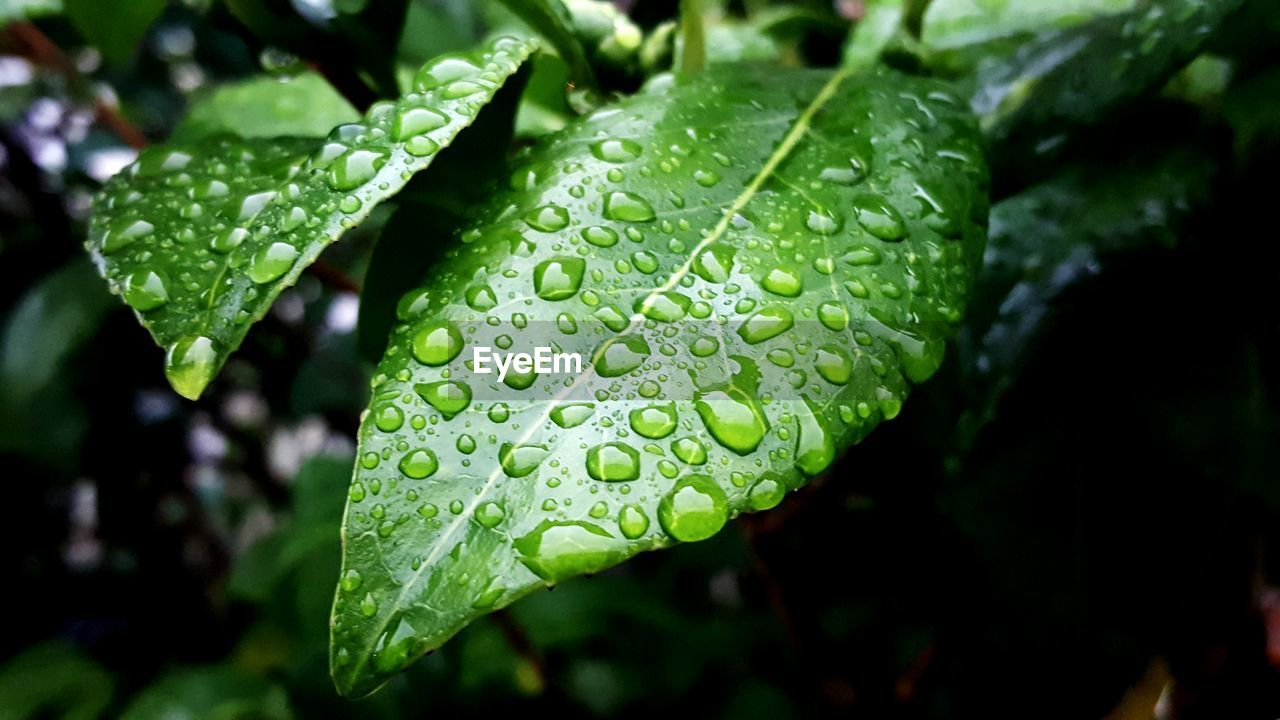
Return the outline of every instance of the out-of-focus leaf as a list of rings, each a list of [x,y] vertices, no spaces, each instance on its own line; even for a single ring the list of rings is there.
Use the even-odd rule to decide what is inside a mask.
[[[59,13],[63,11],[63,0],[0,0],[0,25],[11,21]]]
[[[571,24],[593,66],[627,74],[634,72],[643,38],[642,30],[609,0],[563,0],[568,11]]]
[[[28,454],[51,466],[68,468],[77,461],[79,447],[87,422],[82,407],[75,401],[73,387],[66,376],[68,358],[95,334],[103,319],[116,305],[97,279],[90,263],[75,262],[50,275],[28,291],[9,316],[0,337],[0,449]],[[32,422],[35,417],[56,417],[57,423]]]
[[[318,552],[327,555],[336,563],[339,549],[339,530],[346,491],[351,475],[351,457],[320,456],[309,459],[301,468],[293,481],[291,517],[280,528],[257,543],[238,559],[229,578],[228,589],[234,596],[259,603],[278,591],[280,580],[304,563],[315,559]]]
[[[958,444],[964,448],[993,415],[1001,396],[1015,381],[1037,338],[1045,331],[1056,299],[1071,287],[1097,274],[1105,263],[1124,253],[1172,246],[1178,241],[1178,230],[1192,211],[1206,203],[1215,174],[1213,156],[1194,146],[1149,148],[1117,162],[1071,166],[1053,179],[996,204],[991,211],[990,240],[969,317],[956,342],[958,364],[963,376],[955,383],[967,400],[958,428]]]
[[[359,121],[359,113],[320,76],[310,72],[284,79],[260,77],[218,87],[194,104],[174,132],[170,141],[188,143],[220,134],[229,134],[247,138],[266,138],[286,136],[323,138],[337,125]]]
[[[48,642],[27,649],[0,667],[0,720],[27,720],[31,718],[56,717],[65,720],[93,720],[102,716],[110,702],[114,691],[114,681],[107,671],[72,645],[62,642]]]
[[[1224,97],[1222,110],[1234,133],[1237,158],[1244,164],[1248,164],[1252,158],[1266,157],[1280,145],[1280,123],[1276,123],[1280,115],[1280,67],[1272,67],[1230,87]]]
[[[383,0],[350,2],[321,0],[223,0],[228,8],[247,28],[264,41],[309,59],[317,60],[326,68],[329,78],[351,93],[371,94],[368,99],[393,96],[396,92],[395,72],[397,55],[392,50],[403,31],[409,0]]]
[[[333,241],[366,218],[376,205],[398,192],[466,128],[534,50],[533,42],[501,37],[480,54],[443,57],[421,68],[414,93],[372,107],[363,122],[337,127],[326,142],[304,139],[223,139],[148,148],[134,164],[111,180],[96,200],[87,247],[113,291],[124,298],[166,353],[165,372],[176,391],[188,398],[197,398],[256,320],[265,315],[274,299]]]
[[[1001,0],[994,2],[987,0],[932,0],[923,17],[922,42],[932,51],[947,50],[1025,34],[1069,27],[1092,19],[1099,15],[1111,14],[1131,10],[1138,4],[1138,0],[1054,0],[1050,2],[1040,1]]]
[[[178,670],[170,673],[137,695],[129,704],[121,716],[121,720],[173,720],[177,718],[198,718],[202,720],[292,720],[293,716],[284,689],[230,665],[212,665]]]
[[[1049,154],[1061,145],[1075,128],[1095,124],[1134,99],[1156,92],[1180,69],[1199,53],[1218,25],[1240,5],[1240,0],[1155,0],[1131,12],[1104,16],[1068,29],[1043,33],[1021,46],[1011,56],[990,58],[978,65],[973,81],[972,105],[994,150],[993,165],[1010,164],[1026,165],[1037,155]]]
[[[561,0],[500,0],[501,4],[526,23],[529,27],[546,39],[567,64],[573,80],[586,87],[595,86],[595,76],[580,39],[575,32],[572,16]]]
[[[532,149],[475,224],[399,305],[399,320],[374,381],[374,398],[360,430],[359,456],[345,523],[344,569],[334,609],[331,662],[336,685],[346,695],[366,694],[473,619],[546,585],[613,565],[638,552],[710,537],[735,513],[771,508],[881,421],[896,415],[910,386],[936,371],[950,327],[960,318],[982,245],[986,172],[971,117],[945,84],[889,72],[865,74],[720,66],[690,77],[656,79],[645,92],[593,114]],[[583,358],[582,375],[550,376],[516,371],[502,381],[473,372],[470,349],[482,346],[529,352],[542,345]]]
[[[63,0],[65,13],[75,27],[87,40],[98,48],[107,59],[118,62],[128,60],[133,54],[146,31],[160,15],[165,5],[165,0],[117,0],[110,2],[99,0]]]
[[[864,14],[852,28],[844,49],[842,62],[846,66],[856,68],[865,68],[873,66],[896,35],[902,31],[904,1],[900,0],[868,0],[863,4]]]

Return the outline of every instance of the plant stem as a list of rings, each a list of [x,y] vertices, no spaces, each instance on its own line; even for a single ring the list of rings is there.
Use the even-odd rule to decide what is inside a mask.
[[[143,149],[150,143],[140,130],[94,92],[89,82],[78,70],[65,53],[33,24],[24,22],[11,24],[6,30],[24,50],[27,58],[37,65],[53,69],[63,75],[72,91],[91,99],[96,120],[128,145],[136,149]]]
[[[698,73],[704,68],[706,59],[705,40],[705,33],[703,22],[701,0],[681,0],[680,7],[680,21],[683,43],[681,62],[681,70],[686,73]]]
[[[932,0],[903,0],[903,25],[909,34],[916,40],[920,40],[922,32],[923,17],[931,1]]]

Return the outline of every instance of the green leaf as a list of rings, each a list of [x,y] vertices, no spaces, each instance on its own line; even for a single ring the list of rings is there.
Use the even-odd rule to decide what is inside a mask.
[[[984,241],[985,171],[975,125],[960,100],[940,82],[897,75],[721,66],[686,78],[658,77],[641,94],[589,115],[531,149],[502,191],[430,272],[427,284],[405,296],[359,432],[359,452],[345,518],[344,569],[334,607],[330,661],[336,685],[346,695],[362,695],[479,616],[568,577],[602,570],[641,551],[711,536],[738,512],[771,508],[884,419],[896,416],[910,386],[936,371],[950,327],[960,318]],[[584,373],[482,375],[472,356],[482,346],[532,353],[538,345],[581,356]]]
[[[306,139],[217,139],[148,148],[131,167],[109,181],[96,200],[87,246],[114,293],[121,294],[166,353],[166,374],[176,391],[188,398],[197,398],[247,332],[251,323],[264,315],[279,292],[290,285],[327,245],[363,220],[377,204],[398,192],[467,126],[534,50],[531,42],[502,37],[484,54],[445,56],[428,64],[417,74],[417,90],[397,100],[375,104],[362,122],[337,127],[326,142]]]
[[[165,0],[118,0],[114,2],[103,2],[99,0],[64,0],[65,13],[77,30],[91,43],[97,47],[106,59],[121,63],[131,57],[146,31],[164,10]]]
[[[1166,249],[1178,244],[1178,233],[1193,211],[1206,205],[1215,176],[1216,161],[1211,154],[1196,146],[1159,143],[1106,162],[1081,162],[1068,167],[1052,179],[992,206],[990,240],[982,272],[958,346],[960,378],[954,383],[964,400],[964,410],[957,425],[957,444],[966,448],[984,425],[991,420],[1002,395],[1020,377],[1020,371],[1036,340],[1046,331],[1057,300],[1065,291],[1096,275],[1117,258],[1136,251]]]
[[[63,720],[93,720],[102,716],[110,702],[114,689],[114,680],[103,668],[71,645],[55,641],[37,645],[27,649],[0,666],[0,720],[23,720],[40,717],[57,717]]]
[[[22,19],[38,17],[46,15],[61,13],[63,9],[62,0],[0,0],[0,24]]]
[[[573,79],[587,87],[595,86],[594,74],[583,47],[574,29],[572,16],[561,0],[500,0],[501,4],[549,42],[568,65]]]
[[[971,104],[982,119],[982,128],[992,144],[1009,163],[1025,164],[1028,156],[1047,153],[1056,148],[1073,128],[1095,124],[1126,103],[1157,91],[1198,53],[1218,25],[1240,5],[1240,0],[1220,0],[1209,4],[1200,0],[1156,0],[1131,12],[1105,16],[1065,30],[1047,32],[1020,46],[1012,56],[994,58],[977,66]]]
[[[1118,13],[1131,10],[1137,5],[1137,0],[1056,0],[1052,2],[983,2],[979,0],[932,0],[923,18],[922,41],[932,51],[960,48],[1024,34],[1068,27],[1090,20],[1099,15]]]
[[[842,66],[858,69],[874,66],[890,43],[902,30],[904,4],[903,0],[869,0],[863,4],[864,14],[851,30],[843,52]]]
[[[323,138],[337,125],[359,121],[360,114],[320,76],[309,72],[294,77],[282,79],[259,77],[218,87],[193,105],[174,132],[171,141],[188,143],[221,134],[230,134],[248,138],[265,138],[287,136]]]
[[[142,692],[131,702],[120,717],[124,720],[168,720],[172,718],[200,718],[204,720],[238,720],[242,718],[254,718],[258,720],[292,720],[293,716],[284,690],[231,665],[212,665],[178,670],[170,673]]]

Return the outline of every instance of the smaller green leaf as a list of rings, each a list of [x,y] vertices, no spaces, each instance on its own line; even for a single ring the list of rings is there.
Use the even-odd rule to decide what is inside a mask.
[[[25,720],[29,718],[56,717],[65,720],[93,720],[102,716],[110,702],[114,689],[114,681],[108,672],[73,646],[62,642],[48,642],[28,648],[0,666],[0,720]]]
[[[148,28],[159,17],[165,6],[165,0],[118,0],[114,2],[104,2],[100,0],[64,0],[65,13],[77,30],[109,60],[121,62],[129,59]]]
[[[1207,42],[1215,28],[1240,5],[1241,0],[1219,0],[1208,4],[1199,0],[1156,0],[1131,12],[1104,16],[1069,29],[1044,33],[1018,48],[1011,56],[992,58],[980,64],[973,79],[972,106],[981,118],[984,133],[1006,162],[1025,163],[1028,156],[1056,148],[1073,128],[1095,124],[1126,103],[1159,90],[1171,76],[1190,61]]]
[[[170,673],[135,697],[121,715],[122,720],[170,720],[174,718],[200,718],[210,720],[236,720],[240,718],[254,718],[258,720],[292,720],[293,716],[284,689],[231,665],[211,665],[178,670]]]
[[[972,0],[932,0],[923,18],[922,41],[931,51],[953,49],[1033,32],[1040,32],[1072,26],[1089,20],[1097,16],[1128,11],[1137,6],[1137,0],[1055,0],[1051,2],[976,2]]]
[[[500,37],[482,53],[444,56],[424,66],[417,75],[414,90],[397,100],[375,104],[361,122],[338,126],[325,141],[298,138],[254,139],[223,138],[149,148],[134,164],[108,182],[96,200],[87,247],[114,293],[121,294],[166,353],[166,375],[177,392],[196,399],[247,333],[250,324],[266,314],[273,300],[336,238],[365,219],[376,205],[395,194],[472,123],[505,82],[518,71],[535,47],[532,42]]]
[[[595,86],[595,76],[580,39],[574,31],[573,18],[561,0],[500,0],[501,4],[549,42],[569,66],[573,79],[587,87]]]
[[[360,115],[329,83],[315,73],[309,72],[288,78],[258,77],[218,87],[193,105],[174,132],[171,141],[189,142],[221,134],[229,134],[249,138],[265,138],[287,136],[324,138],[335,126],[358,121]]]
[[[878,61],[882,53],[902,27],[904,3],[900,0],[870,0],[863,5],[864,15],[852,28],[844,49],[842,65],[858,69],[870,67]]]

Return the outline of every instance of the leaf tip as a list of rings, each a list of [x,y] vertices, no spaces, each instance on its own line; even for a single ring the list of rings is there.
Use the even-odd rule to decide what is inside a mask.
[[[219,365],[219,355],[212,340],[204,336],[187,336],[173,343],[167,349],[164,368],[166,377],[175,391],[182,396],[191,400],[197,400],[215,375]]]

